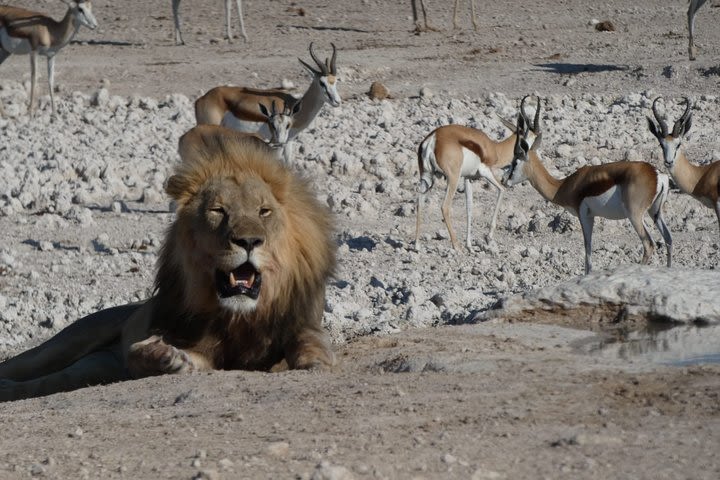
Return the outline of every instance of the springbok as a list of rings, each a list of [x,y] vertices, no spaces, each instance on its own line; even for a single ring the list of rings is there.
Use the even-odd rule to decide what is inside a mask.
[[[687,10],[688,28],[689,37],[688,50],[689,58],[691,61],[695,60],[698,50],[694,43],[694,38],[695,16],[698,10],[705,4],[707,0],[689,0],[688,11]]]
[[[174,20],[175,34],[175,41],[176,45],[184,45],[185,43],[182,37],[181,28],[181,22],[179,9],[181,0],[172,0],[172,8]],[[226,37],[228,42],[232,42],[233,39],[231,23],[231,0],[225,0],[225,15]],[[243,17],[241,0],[236,0],[237,9],[240,23],[240,33],[246,43],[248,39],[245,29]]]
[[[322,62],[315,55],[312,42],[309,47],[309,52],[318,67],[318,71],[299,58],[300,63],[312,74],[313,80],[300,101],[282,89],[255,89],[243,87],[220,86],[212,89],[195,101],[196,120],[198,124],[221,125],[239,131],[250,133],[259,133],[264,139],[270,139],[272,134],[266,122],[266,118],[258,114],[257,105],[262,104],[269,109],[274,100],[285,109],[289,105],[293,105],[293,121],[283,151],[285,162],[289,164],[292,160],[292,140],[313,121],[325,103],[337,108],[341,103],[341,98],[337,91],[336,46],[332,44],[332,57]]]
[[[648,264],[654,250],[653,242],[644,222],[644,215],[649,212],[666,245],[667,253],[667,266],[671,267],[672,237],[662,215],[662,208],[669,190],[669,177],[658,172],[653,166],[646,162],[623,161],[594,166],[584,166],[562,179],[555,178],[545,169],[537,153],[542,137],[539,131],[530,145],[527,133],[529,121],[524,111],[526,97],[522,100],[517,122],[517,134],[512,163],[507,167],[502,180],[504,185],[509,187],[528,180],[544,199],[562,207],[575,216],[579,217],[583,234],[585,250],[585,275],[591,271],[592,234],[595,216],[611,219],[629,219],[641,240],[644,251],[641,263]],[[542,105],[538,96],[536,116]]]
[[[668,132],[668,125],[658,112],[656,104],[662,97],[657,97],[653,102],[652,108],[657,124],[648,116],[648,123],[649,129],[659,142],[663,152],[663,158],[665,166],[676,183],[683,192],[690,195],[708,207],[714,209],[720,229],[720,161],[704,165],[697,165],[690,163],[682,146],[683,137],[689,132],[692,122],[692,103],[686,96],[685,101],[685,110],[681,117],[674,123],[672,132]]]
[[[294,121],[294,116],[300,108],[300,101],[293,99],[294,103],[285,104],[282,109],[278,109],[276,101],[272,101],[269,109],[262,103],[258,104],[259,113],[254,114],[263,118],[269,132],[267,138],[260,135],[259,132],[235,132],[254,137],[268,144],[275,153],[278,158],[282,160],[283,149],[288,140],[289,133]],[[220,125],[216,123],[211,125]]]
[[[59,22],[43,14],[16,7],[6,6],[0,6],[0,65],[12,54],[29,54],[31,69],[31,89],[29,111],[31,116],[34,109],[34,103],[37,80],[37,55],[44,55],[47,59],[48,80],[52,112],[55,113],[54,88],[54,69],[55,55],[71,41],[81,26],[85,26],[91,29],[97,28],[97,22],[93,14],[91,2],[82,0],[77,2],[62,0],[69,7],[63,19]]]
[[[509,164],[513,157],[513,150],[516,140],[516,126],[500,117],[501,122],[514,133],[500,142],[492,141],[483,131],[460,125],[450,125],[439,127],[426,136],[420,144],[418,151],[419,182],[416,215],[416,247],[420,246],[419,241],[423,205],[426,201],[427,194],[434,184],[434,177],[441,175],[447,179],[447,189],[441,209],[444,222],[448,230],[453,248],[459,248],[452,224],[452,200],[462,178],[464,182],[460,190],[464,189],[466,197],[466,245],[469,250],[472,244],[472,180],[484,178],[498,190],[495,206],[491,221],[488,239],[492,238],[496,225],[497,214],[504,190],[496,178],[492,170],[501,168]],[[529,133],[534,138],[535,132],[539,130],[539,115],[536,115]]]

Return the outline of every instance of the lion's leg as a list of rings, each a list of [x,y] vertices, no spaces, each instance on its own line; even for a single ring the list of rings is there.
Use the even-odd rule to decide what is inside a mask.
[[[70,366],[75,362],[95,351],[99,351],[118,340],[125,321],[136,311],[141,307],[141,303],[137,303],[114,307],[93,313],[76,321],[42,344],[15,357],[0,363],[0,379],[5,379],[17,381],[24,381],[45,376]]]
[[[335,363],[335,357],[332,351],[328,337],[324,331],[308,328],[297,335],[294,341],[285,348],[285,355],[289,368],[294,369],[304,369],[325,368],[332,367]]]
[[[9,401],[48,395],[60,392],[73,390],[89,386],[109,383],[126,379],[128,378],[120,353],[119,344],[111,350],[98,351],[88,354],[66,368],[53,373],[26,381],[0,380],[0,401]]]
[[[131,375],[136,378],[165,374],[188,373],[194,371],[211,370],[212,368],[209,361],[199,353],[179,349],[164,342],[160,336],[155,335],[135,343],[130,346],[127,356],[127,368]]]

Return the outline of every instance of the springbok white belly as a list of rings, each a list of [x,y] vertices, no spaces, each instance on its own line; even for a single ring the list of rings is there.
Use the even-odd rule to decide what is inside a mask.
[[[268,125],[263,122],[257,122],[247,121],[239,119],[229,112],[226,112],[222,120],[221,125],[227,128],[246,133],[257,133],[266,139],[271,139],[271,134]]]
[[[8,35],[6,29],[0,29],[0,45],[2,49],[12,54],[24,55],[29,54],[32,50],[30,42],[26,39],[16,38]],[[58,51],[61,46],[51,47],[38,47],[36,51],[39,54],[48,57],[53,57]]]
[[[2,47],[2,49],[10,53],[17,54],[29,54],[31,51],[31,47],[30,42],[26,39],[17,38],[10,36],[7,32],[3,27],[0,31],[0,44]]]
[[[476,179],[481,177],[486,178],[494,177],[492,170],[485,164],[481,161],[480,157],[470,150],[466,148],[462,147],[463,157],[461,172],[461,176],[465,178]]]
[[[623,201],[621,188],[617,186],[613,186],[601,195],[586,197],[582,200],[580,208],[587,207],[593,215],[610,219],[623,219],[628,217],[628,212]]]

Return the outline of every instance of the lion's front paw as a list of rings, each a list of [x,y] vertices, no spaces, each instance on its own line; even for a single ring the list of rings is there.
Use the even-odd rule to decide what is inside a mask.
[[[290,368],[295,369],[318,370],[330,370],[335,364],[335,357],[333,353],[329,348],[322,344],[305,343],[300,345],[291,357],[288,358],[288,364]]]
[[[131,374],[135,377],[141,377],[165,374],[186,373],[191,372],[196,369],[190,357],[186,352],[164,342],[160,336],[154,335],[143,341],[133,344],[130,348],[128,356],[128,368]]]

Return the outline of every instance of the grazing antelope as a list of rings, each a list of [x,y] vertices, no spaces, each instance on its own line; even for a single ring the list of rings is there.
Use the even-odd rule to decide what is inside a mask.
[[[667,267],[671,266],[672,237],[662,215],[662,208],[669,190],[669,179],[667,175],[661,174],[649,163],[623,161],[594,166],[584,166],[563,179],[554,178],[544,167],[537,152],[542,136],[540,132],[536,132],[536,136],[530,145],[527,133],[528,121],[524,111],[525,96],[522,101],[517,121],[517,134],[512,163],[507,167],[502,181],[505,186],[509,187],[527,180],[545,199],[563,207],[572,214],[579,217],[583,233],[585,250],[585,274],[592,270],[591,256],[593,224],[596,216],[612,219],[628,218],[642,241],[644,252],[641,263],[647,265],[654,250],[653,242],[644,222],[644,213],[649,212],[665,242],[667,253]],[[540,98],[536,110],[540,109]]]
[[[62,1],[67,4],[68,9],[63,19],[59,22],[43,14],[11,6],[0,6],[0,65],[12,54],[29,54],[31,67],[31,90],[29,111],[32,116],[37,80],[37,54],[47,57],[48,80],[52,112],[55,113],[54,90],[54,69],[55,55],[71,41],[82,25],[94,30],[98,25],[92,11],[91,1]]]
[[[649,129],[659,142],[663,152],[664,163],[675,182],[683,192],[692,196],[708,207],[714,209],[720,228],[720,161],[704,165],[697,165],[690,163],[682,147],[682,138],[689,132],[692,122],[691,103],[689,99],[685,98],[685,110],[681,117],[675,122],[672,132],[668,132],[668,125],[658,112],[656,105],[661,98],[660,96],[654,100],[652,108],[657,124],[648,116]]]
[[[689,39],[688,48],[689,60],[694,61],[698,52],[698,50],[694,43],[694,37],[695,17],[697,10],[705,4],[707,0],[689,0],[689,4],[687,13],[688,23],[688,27]]]
[[[336,46],[332,44],[333,53],[331,58],[321,62],[315,55],[312,42],[309,47],[309,52],[318,67],[318,71],[299,58],[300,63],[313,75],[313,80],[303,96],[299,101],[282,89],[258,89],[224,86],[213,88],[195,102],[196,122],[202,124],[221,125],[239,131],[250,133],[259,133],[264,139],[270,139],[272,134],[264,117],[258,114],[257,105],[262,104],[269,109],[274,100],[285,109],[290,105],[294,105],[292,112],[293,121],[283,148],[283,157],[288,165],[292,160],[292,140],[313,121],[326,102],[335,108],[341,104],[341,98],[337,91]]]
[[[493,141],[483,132],[469,127],[458,125],[440,126],[423,139],[418,150],[418,164],[420,177],[418,189],[416,229],[415,244],[419,246],[419,239],[422,213],[421,209],[426,200],[427,194],[434,184],[434,177],[438,175],[446,176],[447,188],[441,210],[444,222],[448,230],[453,248],[459,248],[452,224],[452,200],[462,178],[466,199],[466,247],[471,249],[472,239],[471,225],[472,215],[472,191],[471,180],[484,178],[494,186],[498,191],[488,236],[490,240],[496,227],[496,218],[504,189],[497,180],[492,170],[504,167],[512,161],[514,144],[516,140],[515,127],[512,123],[500,118],[503,124],[514,133],[500,142]],[[529,134],[534,137],[536,129],[539,130],[539,118],[537,114]]]
[[[181,0],[172,0],[172,6],[175,30],[175,41],[176,45],[184,45],[185,43],[182,37],[181,28],[181,22],[179,10]],[[231,0],[225,0],[225,15],[226,37],[228,42],[232,42],[233,37],[231,23]],[[239,18],[241,35],[246,43],[248,40],[244,25],[241,0],[236,0],[237,9]]]

